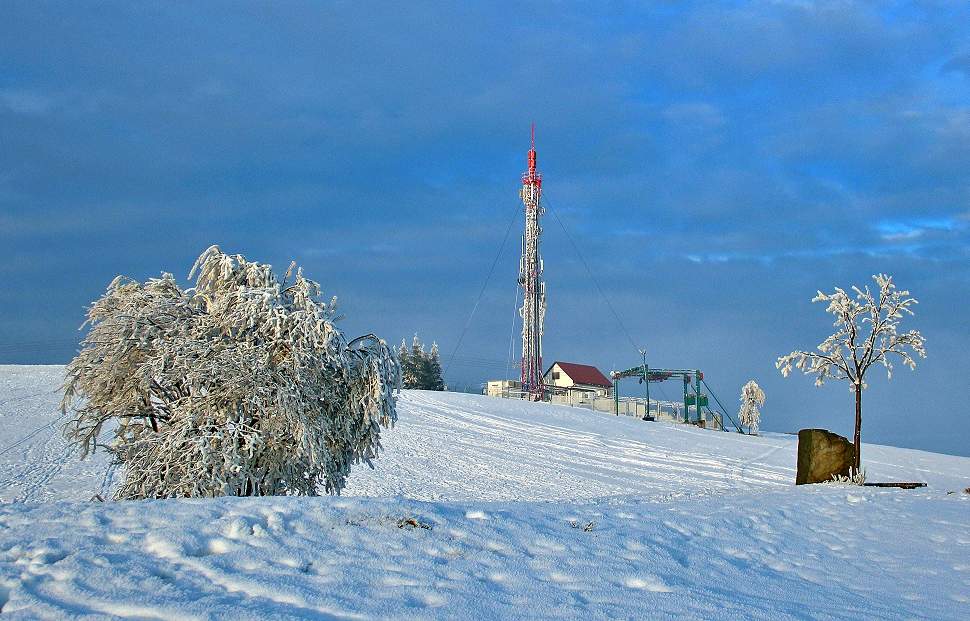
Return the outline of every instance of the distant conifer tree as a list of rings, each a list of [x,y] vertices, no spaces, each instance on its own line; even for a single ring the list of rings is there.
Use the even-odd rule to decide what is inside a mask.
[[[430,353],[426,351],[424,345],[415,333],[409,349],[403,339],[397,353],[402,371],[402,382],[403,388],[440,391],[444,389],[440,359],[437,343],[433,343]]]
[[[442,375],[442,369],[440,359],[439,349],[437,343],[433,342],[429,358],[428,383],[428,390],[443,391],[445,387]]]
[[[416,359],[407,345],[405,339],[402,340],[398,350],[398,357],[401,370],[402,386],[405,388],[414,388],[418,381],[416,373],[415,363]]]

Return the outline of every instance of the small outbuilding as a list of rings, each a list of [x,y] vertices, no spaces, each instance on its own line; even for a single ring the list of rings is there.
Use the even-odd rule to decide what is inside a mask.
[[[487,396],[507,398],[520,398],[522,394],[522,386],[520,381],[512,380],[491,380],[487,382],[484,392]]]
[[[574,363],[555,361],[544,374],[544,382],[547,387],[553,390],[580,396],[587,398],[592,397],[610,397],[612,388],[612,381],[594,366]]]

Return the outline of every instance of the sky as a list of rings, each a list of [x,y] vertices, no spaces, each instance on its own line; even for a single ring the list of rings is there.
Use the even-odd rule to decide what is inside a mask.
[[[904,326],[922,330],[929,356],[913,372],[899,367],[890,382],[874,368],[864,399],[862,440],[970,456],[970,4],[959,2],[778,1],[766,2],[569,3],[96,3],[5,2],[0,14],[0,363],[67,363],[76,351],[85,309],[118,273],[143,280],[167,270],[184,280],[195,258],[210,244],[283,269],[294,259],[340,303],[348,337],[372,331],[393,342],[413,336],[440,343],[448,385],[465,390],[504,376],[517,357],[516,283],[522,216],[517,194],[533,120],[546,201],[542,250],[548,291],[544,359],[594,364],[604,371],[637,365],[643,347],[653,368],[700,368],[722,402],[734,409],[742,383],[754,378],[766,390],[762,428],[781,432],[817,426],[852,434],[853,397],[844,383],[816,388],[807,376],[781,377],[773,362],[793,349],[812,349],[833,330],[815,291],[871,283],[872,274],[887,272],[921,301]],[[651,393],[677,400],[678,387],[672,382]],[[643,389],[628,381],[624,393]]]

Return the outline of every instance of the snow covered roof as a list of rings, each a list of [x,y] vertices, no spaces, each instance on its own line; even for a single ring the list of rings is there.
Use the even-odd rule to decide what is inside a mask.
[[[563,372],[575,383],[595,386],[612,387],[612,382],[594,366],[575,363],[556,361],[546,372],[547,376],[553,365],[558,365]]]

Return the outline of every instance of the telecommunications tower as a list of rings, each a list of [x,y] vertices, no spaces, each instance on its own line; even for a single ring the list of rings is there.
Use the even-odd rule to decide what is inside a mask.
[[[520,195],[524,207],[525,223],[518,281],[523,293],[523,304],[519,311],[522,321],[522,343],[521,376],[522,389],[527,399],[535,401],[541,400],[543,395],[542,348],[543,323],[546,310],[546,293],[545,284],[541,279],[543,264],[540,255],[540,239],[542,230],[538,221],[544,210],[540,204],[542,180],[541,173],[536,171],[535,126],[533,122],[531,130],[531,147],[528,153],[528,170],[523,174]]]

